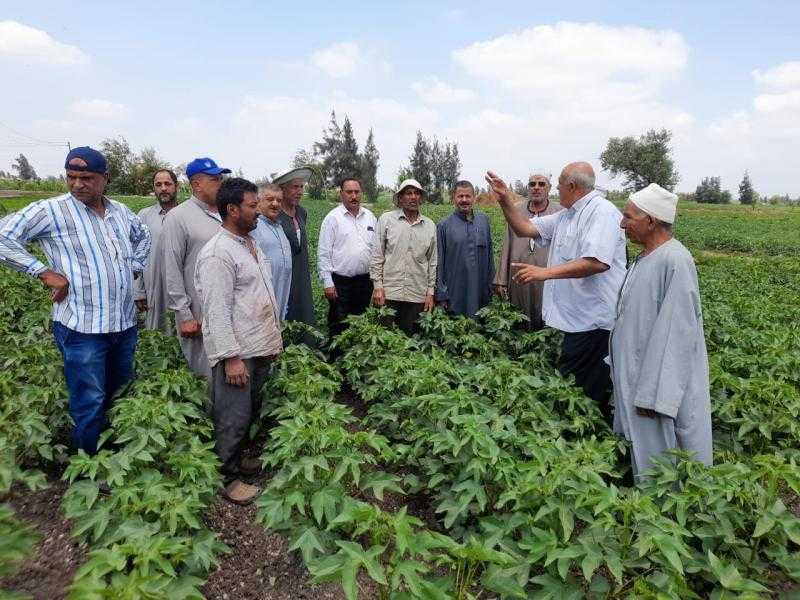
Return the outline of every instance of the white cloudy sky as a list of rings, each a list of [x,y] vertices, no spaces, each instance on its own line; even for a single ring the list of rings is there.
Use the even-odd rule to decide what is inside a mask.
[[[511,179],[524,178],[533,167],[558,171],[568,160],[589,160],[599,169],[598,157],[610,136],[638,135],[650,128],[670,128],[674,133],[674,156],[682,179],[678,189],[692,190],[704,175],[720,175],[724,186],[734,190],[747,168],[759,192],[800,194],[800,52],[796,31],[800,2],[742,3],[734,12],[728,2],[616,3],[612,9],[578,2],[566,7],[540,3],[407,3],[384,7],[352,2],[263,7],[247,2],[207,3],[196,1],[164,4],[70,3],[47,2],[3,8],[0,22],[0,169],[8,170],[13,157],[23,151],[41,175],[60,173],[64,148],[42,142],[94,144],[105,138],[123,134],[136,150],[150,145],[174,165],[205,154],[254,178],[284,168],[298,148],[309,148],[327,122],[331,110],[350,116],[361,144],[372,126],[381,155],[379,180],[391,185],[409,153],[417,129],[459,144],[465,177],[478,181],[488,167]],[[621,184],[601,174],[600,183],[613,188]]]

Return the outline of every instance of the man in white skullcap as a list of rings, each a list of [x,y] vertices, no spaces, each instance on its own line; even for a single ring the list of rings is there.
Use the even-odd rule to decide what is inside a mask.
[[[621,225],[630,241],[643,246],[643,251],[629,267],[619,295],[616,319],[609,342],[614,399],[614,429],[631,442],[631,457],[633,473],[637,483],[653,464],[652,460],[671,448],[689,451],[695,460],[712,464],[712,440],[708,364],[696,268],[690,252],[673,236],[672,227],[676,212],[677,196],[654,183],[645,188],[631,195],[624,209]]]

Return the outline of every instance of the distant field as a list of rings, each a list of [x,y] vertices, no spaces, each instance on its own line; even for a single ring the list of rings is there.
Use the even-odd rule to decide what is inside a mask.
[[[706,205],[694,203],[682,203],[679,207],[675,231],[676,237],[693,249],[724,253],[777,256],[800,256],[800,207],[759,205],[756,210],[739,205]],[[335,205],[330,201],[304,199],[303,204],[309,212],[312,225],[309,237],[315,248],[319,224],[327,211]],[[26,192],[23,196],[11,197],[0,197],[0,212],[18,210],[34,200],[49,197],[55,194],[46,192]],[[499,246],[505,226],[501,211],[495,206],[481,207],[490,217],[493,229],[493,237]],[[422,212],[438,222],[453,210],[450,204],[425,204]],[[135,211],[155,202],[152,197],[133,196],[114,197],[124,202]],[[385,193],[372,208],[377,215],[393,207],[389,196]]]

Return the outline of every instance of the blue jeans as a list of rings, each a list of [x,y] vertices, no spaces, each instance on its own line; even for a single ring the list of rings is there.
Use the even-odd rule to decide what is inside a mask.
[[[90,454],[96,454],[98,439],[106,423],[106,411],[111,405],[115,393],[132,380],[134,373],[134,355],[137,342],[137,331],[135,326],[121,332],[101,334],[86,334],[68,328],[58,322],[53,322],[53,332],[56,344],[63,357],[65,378],[69,395],[69,412],[74,424],[72,439],[75,449],[82,449]]]

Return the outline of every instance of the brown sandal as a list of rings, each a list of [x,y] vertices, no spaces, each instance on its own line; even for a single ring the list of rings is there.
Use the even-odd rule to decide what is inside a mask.
[[[243,482],[237,479],[228,484],[221,492],[222,496],[229,501],[240,506],[246,506],[252,503],[255,498],[262,492],[258,487]]]

